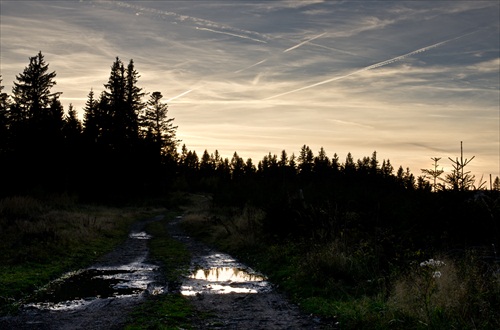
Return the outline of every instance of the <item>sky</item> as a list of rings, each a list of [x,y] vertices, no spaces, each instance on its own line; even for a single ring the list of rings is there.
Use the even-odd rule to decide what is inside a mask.
[[[440,166],[448,174],[452,168],[450,160],[460,156],[460,141],[464,141],[464,158],[475,157],[467,167],[478,180],[483,176],[489,187],[489,175],[500,177],[500,1],[492,1],[227,1],[2,1],[0,5],[0,38],[1,72],[6,93],[10,93],[16,76],[27,66],[31,57],[42,51],[51,71],[57,71],[53,92],[62,92],[61,100],[66,109],[71,102],[82,118],[84,105],[91,87],[98,96],[109,78],[111,66],[117,56],[126,64],[132,58],[140,75],[138,86],[150,93],[160,90],[169,106],[169,115],[178,126],[177,135],[189,150],[195,150],[200,157],[205,149],[231,159],[234,152],[244,159],[251,158],[255,164],[269,153],[280,155],[282,150],[298,155],[302,145],[308,145],[316,155],[322,146],[330,158],[336,153],[342,163],[350,151],[355,160],[377,153],[378,160],[389,159],[396,170],[401,165],[418,177],[422,168],[432,168],[432,157],[441,157]]]

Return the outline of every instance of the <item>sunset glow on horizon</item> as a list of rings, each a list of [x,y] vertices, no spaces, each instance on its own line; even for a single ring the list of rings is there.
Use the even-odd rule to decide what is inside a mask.
[[[41,51],[51,71],[57,71],[53,92],[62,92],[61,99],[66,111],[71,102],[83,119],[83,109],[91,87],[98,96],[108,79],[112,63],[117,56],[126,63],[132,58],[140,75],[138,86],[148,93],[160,91],[169,105],[169,116],[174,118],[178,136],[189,150],[195,150],[200,158],[205,149],[231,159],[234,152],[244,159],[251,158],[255,164],[269,153],[280,156],[282,149],[297,156],[302,145],[308,145],[316,154],[322,146],[330,158],[335,152],[343,163],[349,151],[355,160],[377,152],[379,161],[389,158],[396,171],[399,166],[408,167],[415,176],[421,175],[421,168],[432,168],[432,157],[441,157],[440,166],[449,174],[452,159],[460,156],[460,141],[463,141],[465,159],[475,156],[468,169],[477,178],[489,182],[489,175],[500,177],[500,1],[133,1],[1,1],[0,31],[1,73],[5,92],[10,94],[16,77],[29,63],[29,58]]]

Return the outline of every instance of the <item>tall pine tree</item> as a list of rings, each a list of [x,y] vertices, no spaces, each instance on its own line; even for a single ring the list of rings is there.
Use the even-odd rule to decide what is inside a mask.
[[[168,118],[168,105],[162,102],[163,95],[159,92],[155,92],[151,94],[149,101],[148,99],[146,110],[140,119],[143,131],[151,136],[159,153],[166,155],[175,155],[177,146],[180,141],[176,137],[177,126],[173,125],[174,118]]]
[[[2,77],[0,74],[0,156],[6,152],[8,144],[8,133],[9,119],[8,115],[9,105],[8,95],[3,92],[4,87],[2,83]]]
[[[12,171],[18,173],[21,180],[20,188],[40,188],[44,190],[58,190],[62,189],[59,167],[64,156],[62,151],[63,143],[63,137],[62,130],[64,121],[63,117],[64,111],[59,99],[60,93],[54,93],[50,90],[56,85],[56,72],[49,72],[49,66],[45,61],[44,57],[40,51],[36,56],[29,58],[29,64],[21,74],[17,75],[12,92],[13,103],[10,108],[9,116],[11,120],[10,125],[12,156]]]
[[[44,116],[45,109],[49,108],[53,98],[58,96],[61,93],[51,93],[51,88],[56,84],[55,80],[56,75],[55,71],[48,73],[48,65],[45,61],[41,51],[36,56],[29,58],[30,63],[21,74],[16,76],[17,82],[14,82],[14,86],[12,92],[12,96],[16,109],[19,113],[15,115],[16,120],[31,119],[38,119]]]

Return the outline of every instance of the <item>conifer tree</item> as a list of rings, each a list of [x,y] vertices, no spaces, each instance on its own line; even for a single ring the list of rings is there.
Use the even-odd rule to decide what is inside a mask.
[[[207,177],[212,175],[215,169],[215,165],[213,162],[213,156],[212,158],[206,149],[205,150],[201,158],[200,165],[200,171],[201,177]]]
[[[53,96],[51,100],[49,108],[46,110],[46,114],[43,119],[42,124],[41,131],[45,131],[48,134],[57,139],[60,139],[62,136],[62,131],[64,124],[64,110],[62,105],[60,101],[57,96]]]
[[[370,174],[375,175],[378,173],[378,164],[377,155],[376,151],[373,151],[372,156],[370,159],[369,164],[369,170]]]
[[[9,105],[8,95],[3,92],[4,87],[2,84],[2,77],[0,74],[0,155],[7,150],[8,140],[8,133],[9,119],[8,115]]]
[[[500,191],[500,178],[497,176],[494,181],[493,184],[493,185],[492,189],[498,191]]]
[[[17,82],[14,82],[14,86],[12,92],[12,97],[16,112],[14,119],[20,121],[28,119],[33,119],[37,120],[45,115],[44,111],[49,108],[54,98],[56,98],[62,93],[51,93],[51,89],[56,83],[54,79],[56,75],[55,71],[48,73],[48,65],[45,61],[41,51],[35,56],[29,58],[30,63],[21,74],[16,76]]]
[[[293,152],[289,159],[289,162],[288,163],[290,168],[294,171],[296,171],[296,157],[294,153]]]
[[[442,158],[438,157],[432,157],[431,160],[434,160],[434,165],[433,163],[434,168],[432,169],[421,169],[422,173],[424,173],[424,178],[426,177],[425,175],[429,175],[432,179],[433,177],[433,182],[432,187],[434,192],[438,191],[438,187],[437,180],[439,177],[444,171],[443,169],[439,170],[438,167],[438,161]]]
[[[279,163],[279,166],[283,168],[287,166],[288,164],[288,157],[286,151],[287,150],[282,150]]]
[[[344,164],[344,169],[345,173],[351,173],[355,172],[356,168],[353,157],[352,156],[350,152],[349,151],[346,157],[346,160]]]
[[[231,160],[231,167],[232,177],[233,179],[237,179],[241,178],[244,172],[244,170],[245,164],[243,160],[235,151]]]
[[[382,165],[381,170],[382,176],[387,177],[391,176],[393,173],[394,169],[392,165],[391,164],[389,159],[385,160],[384,159]]]
[[[13,103],[10,108],[9,116],[10,120],[11,146],[14,153],[12,167],[24,181],[19,184],[23,189],[35,186],[50,190],[62,188],[59,167],[64,156],[62,151],[64,140],[62,132],[64,111],[59,99],[60,93],[52,93],[51,88],[56,85],[55,78],[56,72],[49,72],[49,66],[45,61],[44,57],[40,51],[36,56],[30,58],[28,66],[16,78],[12,92]]]
[[[248,158],[246,162],[245,161],[244,172],[246,177],[251,177],[254,173],[255,175],[256,169],[253,163],[251,158]]]
[[[314,159],[314,171],[319,174],[325,176],[328,171],[330,167],[330,161],[326,154],[326,153],[323,147],[321,147],[319,152],[317,156]]]
[[[71,141],[76,141],[79,137],[82,132],[82,125],[80,121],[77,116],[77,113],[72,104],[70,104],[68,110],[66,117],[65,115],[63,131],[66,140]]]
[[[87,100],[83,109],[84,110],[83,133],[85,137],[86,137],[88,141],[97,142],[99,135],[99,130],[98,103],[94,96],[94,92],[92,88],[88,95]]]
[[[125,106],[125,91],[126,85],[124,64],[117,56],[114,63],[113,62],[108,83],[104,85],[106,89],[104,92],[105,98],[101,98],[101,101],[108,100],[109,112],[101,110],[101,112],[109,114],[109,118],[100,118],[103,119],[110,119],[111,126],[109,132],[109,146],[113,149],[118,149],[122,150],[127,149],[129,137],[127,130],[127,118]]]
[[[337,153],[334,153],[334,154],[331,160],[331,167],[334,173],[338,171],[340,169],[341,165],[339,161],[339,159]]]
[[[143,110],[144,106],[142,99],[145,95],[141,88],[137,86],[138,79],[140,76],[135,69],[133,60],[130,60],[126,70],[125,100],[125,115],[127,119],[126,124],[128,125],[127,129],[133,137],[137,137],[139,132],[139,125],[138,121],[139,117],[139,113]]]
[[[168,105],[162,102],[163,95],[159,92],[154,92],[150,97],[145,111],[140,120],[144,132],[150,132],[157,147],[159,152],[163,154],[175,154],[177,146],[180,141],[176,137],[177,126],[172,125],[175,118],[168,118]]]
[[[314,159],[314,155],[312,151],[309,146],[305,145],[304,144],[300,151],[300,153],[298,159],[299,163],[298,168],[299,166],[300,173],[309,173],[312,169],[312,167]]]

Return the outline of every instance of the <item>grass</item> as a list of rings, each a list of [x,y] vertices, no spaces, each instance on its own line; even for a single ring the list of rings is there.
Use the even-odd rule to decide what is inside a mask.
[[[199,317],[187,299],[179,293],[175,292],[170,292],[153,297],[133,312],[126,328],[127,330],[150,329],[191,329],[193,319]],[[169,285],[176,285],[180,280],[180,276],[187,273],[190,262],[191,256],[183,244],[169,236],[165,221],[150,223],[145,230],[154,237],[150,240],[150,246],[151,256],[155,259],[161,262],[163,274]],[[165,218],[172,219],[175,215],[170,212]]]
[[[165,295],[156,296],[152,298],[132,313],[131,318],[125,329],[130,330],[159,329],[192,329],[191,320],[194,316],[194,310],[187,300],[179,294],[163,294]]]
[[[262,227],[263,214],[257,210],[249,212],[248,206],[240,210],[208,208],[209,204],[205,202],[203,207],[185,216],[183,225],[192,235],[236,256],[263,273],[306,312],[314,314],[339,325],[343,329],[500,329],[500,265],[485,261],[472,250],[452,258],[444,254],[438,257],[445,264],[436,268],[420,265],[430,253],[425,251],[408,252],[410,262],[381,262],[376,241],[367,239],[346,239],[345,235],[321,241],[303,238],[297,239],[274,240],[266,237]]]
[[[152,206],[160,204],[176,205],[185,202],[183,195],[171,195],[170,200],[147,203],[142,207],[117,208],[91,205],[80,205],[74,200],[66,196],[48,199],[44,201],[30,197],[12,197],[0,200],[0,272],[0,314],[15,313],[22,301],[37,289],[66,272],[87,266],[100,256],[110,251],[127,237],[130,225],[135,221],[165,212],[167,210]],[[131,315],[127,329],[190,329],[193,318],[202,317],[196,314],[186,298],[177,293],[170,293],[151,297]],[[174,285],[187,270],[190,262],[190,255],[183,245],[169,236],[166,227],[166,221],[149,223],[145,230],[154,237],[150,242],[151,256],[161,262],[165,278],[170,285]],[[172,212],[167,212],[166,219],[172,219],[176,214]]]
[[[113,208],[100,206],[78,205],[74,199],[64,196],[57,198],[52,197],[44,201],[30,197],[17,196],[0,200],[0,263],[0,314],[15,312],[23,299],[48,282],[69,271],[87,266],[100,256],[104,254],[126,238],[131,222],[156,214],[159,211],[152,208]]]

